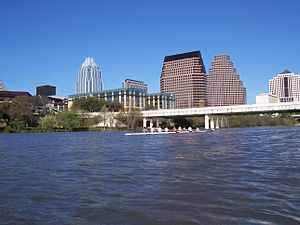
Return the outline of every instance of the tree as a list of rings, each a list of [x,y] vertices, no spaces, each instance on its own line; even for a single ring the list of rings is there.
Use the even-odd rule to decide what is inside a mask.
[[[118,119],[119,120],[126,125],[130,129],[135,129],[141,127],[142,127],[142,116],[140,111],[136,110],[137,111],[132,110],[131,111],[120,113]]]
[[[107,107],[109,111],[114,112],[118,112],[123,109],[123,105],[122,107],[121,103],[113,101],[109,102],[107,102]]]
[[[192,126],[192,123],[186,118],[188,117],[182,116],[177,116],[171,119],[173,119],[173,122],[177,128],[178,127],[180,126],[183,127],[187,127]]]
[[[75,99],[75,100],[72,106],[72,109],[76,110],[80,110],[90,112],[96,112],[100,111],[102,103],[97,97],[86,97],[88,98],[83,98]]]
[[[37,103],[35,98],[34,97],[24,96],[17,96],[12,100],[8,114],[9,114],[10,118],[10,125],[14,130],[19,132],[24,129],[28,127],[33,127],[37,126],[38,122],[38,117],[34,115],[34,113],[36,109]]]
[[[75,99],[75,101],[73,103],[72,109],[75,110],[79,110],[89,112],[99,112],[103,109],[104,105],[109,111],[117,112],[119,111],[123,108],[122,105],[118,102],[112,101],[110,102],[106,101],[103,99],[99,99],[96,97],[86,97],[88,98],[83,98]]]
[[[59,122],[57,116],[54,114],[49,114],[44,117],[40,119],[39,123],[41,126],[43,130],[47,131],[51,131],[59,128]]]
[[[106,106],[107,105],[103,105],[101,109],[101,116],[103,124],[104,129],[106,128],[107,122],[109,116],[108,114],[109,112]]]
[[[79,115],[73,112],[69,112],[67,111],[65,112],[64,112],[56,114],[57,116],[58,123],[60,127],[69,131],[73,131],[75,129],[80,127],[81,125],[81,119]]]
[[[57,114],[49,114],[44,117],[40,119],[39,123],[44,131],[51,131],[59,129],[70,131],[72,131],[81,126],[82,122],[80,116],[73,112],[61,112]]]
[[[11,104],[8,102],[3,102],[1,103],[0,104],[0,123],[4,124],[4,127],[8,127],[10,124],[10,113],[9,115]]]

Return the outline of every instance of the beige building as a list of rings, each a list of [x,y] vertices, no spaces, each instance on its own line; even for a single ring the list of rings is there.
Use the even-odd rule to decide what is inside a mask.
[[[155,109],[174,109],[175,107],[175,98],[173,94],[161,93],[150,93],[152,94],[147,94],[146,99],[146,101],[149,107]]]
[[[188,108],[205,106],[206,102],[206,73],[204,64],[201,56],[200,51],[195,51],[176,55],[166,56],[164,59],[162,71],[160,79],[160,91],[163,93],[170,93],[174,94],[175,98],[175,108]]]
[[[68,96],[68,109],[72,108],[73,101],[78,98],[95,97],[102,99],[109,102],[113,102],[120,103],[125,111],[130,110],[144,110],[147,103],[150,108],[157,109],[170,109],[174,108],[174,96],[171,94],[162,93],[152,94],[148,94],[144,91],[140,89],[126,88],[122,88],[118,89],[114,89],[97,92],[77,94],[71,95]]]
[[[261,94],[257,94],[256,97],[256,104],[264,104],[273,103],[277,103],[279,102],[279,98],[277,96],[267,93],[263,93]]]
[[[287,70],[285,70],[272,79],[269,80],[269,93],[278,97],[279,98],[279,102],[299,102],[300,100],[300,75],[297,75]]]

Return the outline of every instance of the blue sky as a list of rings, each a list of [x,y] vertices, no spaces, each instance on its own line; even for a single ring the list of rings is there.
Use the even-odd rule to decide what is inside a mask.
[[[120,88],[122,80],[128,78],[142,80],[147,83],[151,92],[158,92],[160,75],[164,56],[196,50],[200,50],[207,70],[210,68],[214,55],[224,53],[229,54],[247,90],[248,103],[255,103],[255,97],[257,93],[268,92],[268,80],[279,73],[286,69],[298,74],[300,73],[299,55],[300,51],[300,21],[299,17],[300,1],[296,0],[254,0],[250,1],[236,0],[216,0],[212,1],[194,0],[155,0],[149,1],[119,0],[2,0],[0,10],[0,78],[9,90],[29,91],[33,95],[37,85],[51,84],[57,86],[57,94],[64,96],[74,93],[77,70],[86,57],[92,56],[101,70],[105,89]]]

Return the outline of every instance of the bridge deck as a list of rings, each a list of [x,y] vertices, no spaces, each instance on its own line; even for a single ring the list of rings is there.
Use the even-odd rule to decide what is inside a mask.
[[[182,115],[183,116],[209,115],[220,115],[237,114],[258,113],[275,112],[273,113],[280,112],[289,112],[300,111],[300,102],[292,103],[281,103],[259,104],[243,105],[225,106],[209,107],[197,108],[175,109],[153,110],[142,111],[143,118],[164,117],[169,117]]]

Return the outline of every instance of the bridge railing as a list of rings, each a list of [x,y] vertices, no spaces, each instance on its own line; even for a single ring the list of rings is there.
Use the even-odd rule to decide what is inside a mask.
[[[217,115],[232,114],[253,113],[276,112],[291,111],[295,111],[300,110],[300,102],[292,103],[281,103],[259,104],[244,105],[226,106],[220,106],[210,107],[196,108],[176,109],[172,109],[152,110],[142,111],[143,117],[168,117],[181,115],[182,116],[205,115]]]

